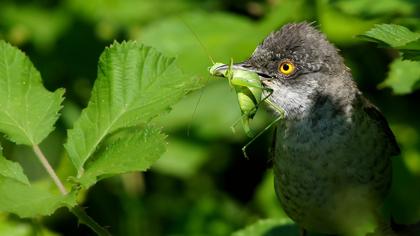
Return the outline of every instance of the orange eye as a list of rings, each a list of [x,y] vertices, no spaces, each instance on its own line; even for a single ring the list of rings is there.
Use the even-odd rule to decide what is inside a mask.
[[[285,61],[281,63],[280,64],[278,68],[278,71],[283,74],[285,75],[289,75],[293,73],[295,70],[296,69],[294,64],[292,62],[288,61]]]

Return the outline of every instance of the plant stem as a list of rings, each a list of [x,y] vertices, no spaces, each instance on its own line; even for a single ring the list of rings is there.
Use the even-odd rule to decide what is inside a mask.
[[[78,218],[79,222],[87,226],[94,231],[97,235],[102,236],[112,236],[106,229],[101,226],[84,211],[80,206],[77,205],[69,210]],[[61,181],[48,161],[46,157],[38,145],[33,145],[33,150],[36,155],[52,179],[59,189],[62,195],[67,195],[68,193],[64,185]]]
[[[92,218],[85,212],[83,208],[77,205],[71,209],[71,211],[78,219],[80,223],[84,224],[93,230],[97,235],[102,236],[111,236],[111,235],[105,228],[101,226]]]
[[[59,189],[62,194],[62,195],[66,195],[68,193],[63,184],[57,175],[52,167],[49,163],[47,159],[41,150],[38,145],[33,145],[33,149],[36,155],[44,167]]]

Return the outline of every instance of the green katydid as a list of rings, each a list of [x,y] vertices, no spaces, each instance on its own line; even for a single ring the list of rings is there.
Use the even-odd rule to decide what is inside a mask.
[[[230,65],[226,65],[222,63],[213,63],[213,66],[208,69],[211,75],[224,77],[228,79],[230,85],[234,88],[237,95],[239,106],[242,114],[241,119],[244,130],[247,135],[252,138],[242,149],[245,157],[247,157],[246,148],[263,133],[284,117],[284,110],[273,104],[267,99],[273,92],[271,89],[263,87],[260,77],[257,73],[244,69],[238,68],[234,68],[232,59]],[[266,102],[279,113],[278,117],[256,135],[254,135],[250,127],[249,121],[255,116],[259,106],[262,102]],[[264,95],[263,91],[268,93]]]
[[[241,117],[242,125],[246,134],[252,138],[242,149],[244,155],[247,159],[246,148],[262,134],[284,117],[284,111],[280,108],[273,104],[267,99],[274,92],[270,89],[263,87],[260,77],[257,73],[243,69],[238,68],[234,68],[232,59],[230,65],[226,65],[222,63],[215,63],[204,44],[201,41],[198,36],[190,26],[181,18],[183,22],[198,41],[201,47],[204,49],[213,65],[209,69],[210,75],[224,77],[228,79],[230,85],[234,88],[237,95],[238,101],[242,116]],[[259,106],[262,102],[267,102],[274,110],[278,112],[278,117],[256,135],[255,136],[250,127],[249,121],[255,116]],[[263,91],[267,91],[267,95],[263,96]],[[234,126],[238,122],[235,122]]]
[[[242,115],[241,119],[244,130],[246,134],[250,137],[254,137],[253,131],[250,128],[249,122],[255,115],[257,111],[257,107],[261,100],[263,88],[258,75],[252,72],[243,70],[233,69],[233,63],[231,60],[231,64],[227,66],[221,63],[216,63],[211,67],[209,69],[210,74],[216,76],[221,76],[226,78],[229,80],[229,84],[234,88],[237,95],[239,105]]]

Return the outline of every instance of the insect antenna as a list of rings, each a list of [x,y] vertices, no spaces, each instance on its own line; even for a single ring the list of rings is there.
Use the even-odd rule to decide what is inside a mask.
[[[269,125],[268,125],[261,131],[256,135],[249,141],[247,143],[242,149],[243,154],[246,159],[250,159],[249,158],[246,151],[247,147],[251,144],[264,133],[274,125],[281,120],[284,119],[285,113],[285,111],[281,108],[277,106],[269,100],[267,100],[268,96],[271,96],[269,95],[262,100],[266,102],[275,109],[276,112],[277,110],[278,116],[272,121],[271,121]]]
[[[180,16],[178,16],[179,18],[184,24],[196,39],[199,43],[201,47],[207,55],[212,64],[216,64],[215,63],[208,49],[200,39],[199,37],[189,24]]]
[[[206,54],[211,63],[214,65],[215,63],[211,55],[210,54],[208,49],[201,40],[200,38],[190,25],[180,16],[177,16],[180,20],[186,27],[189,31],[195,38],[198,42],[200,46]],[[198,105],[199,105],[204,93],[204,90],[200,90],[198,99],[194,107],[193,112],[191,118],[191,123],[190,121],[187,127],[187,137],[191,136],[190,135],[190,133],[192,122],[195,118],[198,109]],[[209,81],[209,79],[207,76],[206,81],[204,84],[207,85]]]

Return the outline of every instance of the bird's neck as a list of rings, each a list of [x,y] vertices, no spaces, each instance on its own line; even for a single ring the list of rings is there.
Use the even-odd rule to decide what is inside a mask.
[[[284,105],[289,109],[286,109],[287,114],[285,119],[291,122],[298,122],[304,120],[313,120],[332,119],[336,118],[345,119],[350,118],[358,103],[360,92],[354,82],[349,75],[345,74],[342,78],[333,77],[320,79],[316,82],[317,89],[312,90],[312,92],[305,95],[307,96],[301,96],[295,97],[295,101]]]

